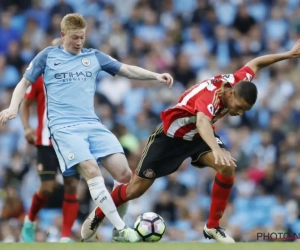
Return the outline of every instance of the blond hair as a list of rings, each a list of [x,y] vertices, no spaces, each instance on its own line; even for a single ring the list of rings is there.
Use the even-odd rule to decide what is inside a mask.
[[[85,20],[81,14],[77,13],[71,13],[64,16],[61,22],[61,30],[62,32],[66,32],[69,30],[81,29],[85,29],[87,26],[87,24]]]

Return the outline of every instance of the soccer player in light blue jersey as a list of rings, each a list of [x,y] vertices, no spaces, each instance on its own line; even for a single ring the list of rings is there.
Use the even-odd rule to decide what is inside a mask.
[[[118,241],[135,242],[141,240],[134,230],[127,227],[121,218],[111,197],[106,187],[97,162],[98,160],[107,169],[115,180],[121,183],[129,182],[132,174],[130,170],[121,145],[117,139],[101,122],[94,112],[94,101],[95,87],[97,74],[101,71],[106,71],[113,76],[117,74],[131,79],[148,80],[155,80],[165,83],[171,87],[173,83],[172,77],[167,73],[159,74],[134,66],[123,64],[107,55],[95,49],[83,49],[86,31],[86,22],[80,14],[73,13],[65,16],[61,22],[61,35],[64,45],[47,47],[36,56],[29,65],[23,77],[14,90],[9,108],[4,110],[0,114],[0,124],[5,124],[7,120],[15,118],[18,112],[18,108],[27,88],[42,74],[46,91],[48,125],[54,148],[59,160],[61,170],[64,176],[71,176],[77,173],[81,174],[86,180],[93,200],[101,209],[116,229],[113,240]],[[96,230],[98,225],[94,225],[92,220],[90,227]],[[84,239],[84,232],[81,233]]]

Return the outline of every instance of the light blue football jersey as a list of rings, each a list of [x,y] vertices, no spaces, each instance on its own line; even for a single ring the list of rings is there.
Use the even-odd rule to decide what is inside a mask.
[[[48,125],[51,134],[56,130],[65,127],[99,120],[94,111],[94,97],[96,86],[96,79],[97,75],[101,70],[105,71],[114,76],[119,70],[121,66],[120,62],[101,52],[95,49],[82,49],[80,54],[73,55],[63,50],[62,46],[51,46],[40,52],[32,61],[25,72],[24,77],[33,83],[43,74],[44,83],[46,92]]]

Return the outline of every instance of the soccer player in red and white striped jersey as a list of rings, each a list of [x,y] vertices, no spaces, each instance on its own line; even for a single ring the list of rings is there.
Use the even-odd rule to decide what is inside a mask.
[[[190,157],[194,166],[201,167],[208,166],[216,170],[216,176],[213,184],[209,217],[203,231],[206,238],[212,238],[222,243],[233,243],[234,241],[219,224],[226,207],[232,186],[233,186],[236,161],[231,155],[219,137],[214,132],[213,124],[225,115],[242,115],[254,105],[257,97],[257,88],[251,81],[259,69],[283,60],[300,57],[300,39],[290,51],[258,57],[250,61],[242,68],[233,74],[219,75],[195,85],[184,93],[175,107],[165,110],[161,116],[163,123],[149,138],[134,176],[130,183],[122,185],[113,190],[111,195],[117,207],[127,201],[139,197],[152,185],[156,178],[168,175],[176,171],[184,160]],[[98,207],[89,218],[84,222],[82,230],[88,230],[89,223],[103,220],[104,216],[103,212]]]
[[[47,108],[45,90],[42,76],[40,76],[35,83],[28,88],[20,108],[20,114],[27,142],[36,146],[37,148],[37,156],[38,170],[41,180],[41,184],[37,192],[33,195],[31,205],[28,214],[25,218],[21,234],[21,237],[24,242],[31,242],[35,241],[35,223],[38,212],[46,205],[49,198],[54,191],[56,184],[56,179],[57,169],[59,169],[59,162],[51,142],[48,126],[47,113]],[[67,242],[71,241],[71,229],[77,217],[79,206],[77,198],[77,187],[79,176],[71,176],[69,177],[64,177],[64,189],[65,191],[62,209],[63,219],[61,234],[61,242]],[[36,101],[38,124],[36,131],[29,125],[30,107]],[[55,39],[53,43],[55,45]]]
[[[250,67],[245,66],[233,74],[219,75],[203,81],[202,83],[195,85],[184,93],[181,97],[177,105],[162,112],[161,117],[163,121],[164,133],[170,137],[180,138],[186,140],[192,140],[201,137],[196,126],[197,113],[202,112],[210,119],[212,124],[225,115],[231,110],[230,115],[241,115],[245,110],[240,106],[235,103],[231,102],[227,104],[222,101],[222,96],[226,88],[232,88],[238,83],[244,80],[247,81],[251,81],[254,77],[254,72]],[[230,106],[233,106],[236,105],[236,109],[230,109]],[[250,109],[252,105],[246,105]],[[257,97],[254,95],[253,99]],[[250,99],[249,102],[253,102]]]
[[[22,114],[22,120],[25,132],[25,136],[27,140],[30,144],[34,144],[37,146],[52,146],[52,143],[50,139],[50,135],[48,127],[46,102],[45,90],[43,82],[43,78],[44,77],[40,76],[35,83],[28,88],[25,94],[25,100],[23,104]],[[30,107],[33,102],[37,102],[37,111],[38,125],[36,131],[31,128],[28,123],[29,114],[27,109],[25,108],[24,103],[26,103],[26,106]]]

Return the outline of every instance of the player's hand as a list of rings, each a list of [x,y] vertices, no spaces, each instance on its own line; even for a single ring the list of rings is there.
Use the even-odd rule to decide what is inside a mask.
[[[14,119],[17,115],[17,110],[13,110],[9,108],[4,110],[0,113],[0,125],[5,125],[8,120]]]
[[[215,158],[215,164],[218,164],[220,161],[222,165],[232,166],[230,165],[232,165],[236,167],[236,159],[232,157],[230,153],[227,151],[220,148],[217,148],[212,151],[212,152]]]
[[[36,139],[36,135],[35,130],[34,130],[30,127],[29,127],[25,129],[25,137],[28,143],[31,144],[35,145]]]
[[[294,58],[299,58],[300,56],[300,39],[294,44],[293,48],[288,52],[292,55],[290,56]]]
[[[156,79],[160,82],[165,83],[170,87],[168,88],[172,88],[173,84],[173,78],[170,74],[166,73],[162,73],[164,74],[158,74],[156,75]]]

